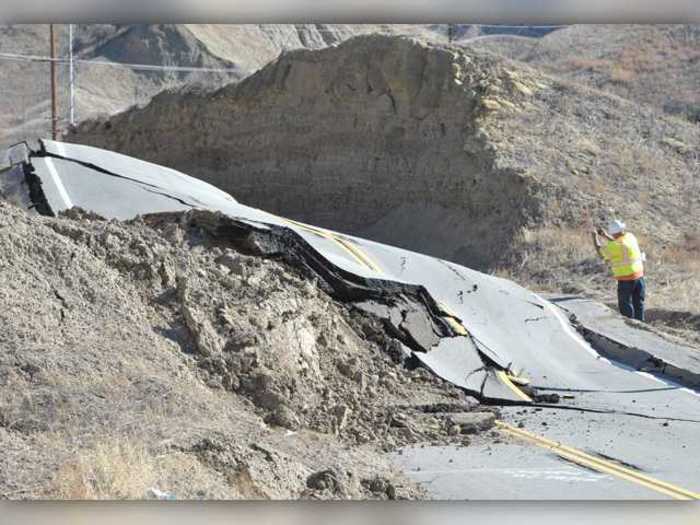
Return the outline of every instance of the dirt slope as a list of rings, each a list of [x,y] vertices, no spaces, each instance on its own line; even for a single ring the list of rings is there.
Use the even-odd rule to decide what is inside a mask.
[[[246,256],[208,232],[207,221],[217,221],[213,214],[163,216],[151,223],[106,221],[74,210],[65,218],[41,218],[0,200],[0,297],[3,307],[0,317],[0,447],[0,498],[148,498],[163,492],[177,499],[417,498],[423,493],[393,470],[384,452],[405,443],[430,442],[469,444],[468,430],[453,422],[451,414],[473,410],[477,403],[422,369],[406,370],[393,350],[395,343],[370,321],[352,314],[292,268],[275,261]],[[493,424],[493,413],[476,416],[484,429]]]
[[[375,36],[356,37],[328,50],[290,52],[237,85],[228,86],[211,95],[159,95],[145,108],[122,113],[107,121],[87,122],[66,140],[96,145],[170,166],[222,187],[243,202],[297,219],[421,251],[476,267],[491,268],[507,263],[519,264],[525,232],[543,227],[588,228],[595,222],[620,214],[640,234],[670,242],[680,241],[697,223],[699,193],[695,149],[700,134],[697,127],[678,119],[662,116],[646,107],[473,50],[431,45],[411,39]]]

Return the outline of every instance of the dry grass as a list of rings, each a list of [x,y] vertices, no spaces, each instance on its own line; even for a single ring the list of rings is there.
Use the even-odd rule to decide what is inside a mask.
[[[539,271],[549,268],[558,268],[566,265],[572,261],[577,261],[591,256],[591,249],[590,233],[585,228],[572,228],[545,227],[537,229],[531,229],[523,228],[515,240],[516,252],[522,255],[516,265],[519,270],[534,270]],[[509,267],[500,268],[498,271],[512,274],[514,269],[512,265]]]
[[[91,450],[81,451],[74,460],[64,464],[59,469],[53,481],[52,492],[59,499],[83,500],[96,499],[144,499],[148,490],[156,480],[155,458],[141,445],[131,442],[120,442],[100,443]]]
[[[611,82],[624,83],[633,81],[636,77],[636,73],[620,65],[616,65],[611,68],[610,75]]]
[[[610,67],[610,61],[605,59],[583,58],[572,58],[566,62],[566,67],[575,70],[604,71],[607,71]]]
[[[521,241],[525,246],[528,252],[548,252],[553,247],[557,248],[553,254],[547,253],[547,259],[550,264],[561,264],[573,260],[584,258],[590,255],[590,235],[589,231],[583,228],[567,228],[546,227],[534,230],[523,229],[521,232]]]
[[[163,448],[157,453],[146,445],[142,440],[135,438],[125,439],[116,435],[105,436],[92,447],[80,449],[58,468],[45,494],[51,499],[88,500],[154,499],[151,488],[166,493],[177,499],[236,499],[254,497],[267,497],[259,490],[252,495],[250,487],[255,485],[251,479],[245,483],[233,474],[225,476],[200,462],[196,456],[181,451]]]
[[[664,315],[662,311],[658,318],[667,318],[674,327],[688,328],[700,331],[700,304],[698,300],[700,294],[700,236],[696,233],[685,234],[684,240],[680,243],[668,246],[660,253],[660,257],[649,269],[650,280],[656,285],[649,302],[649,307],[662,309],[668,313],[673,312],[685,314],[672,316]]]
[[[615,285],[603,264],[595,254],[589,231],[584,228],[567,228],[548,227],[536,230],[523,230],[517,241],[517,250],[521,255],[520,259],[494,271],[496,275],[513,280],[529,288],[559,293],[580,293],[614,306],[616,302]],[[696,343],[700,342],[700,280],[700,234],[689,232],[681,242],[663,246],[653,238],[639,234],[640,245],[649,257],[646,264],[648,319],[654,324]]]
[[[515,240],[514,253],[518,253],[518,258],[495,270],[494,274],[517,282],[526,287],[542,291],[572,293],[590,293],[597,288],[594,281],[607,278],[593,250],[590,231],[585,228],[545,227],[538,229],[523,229]]]

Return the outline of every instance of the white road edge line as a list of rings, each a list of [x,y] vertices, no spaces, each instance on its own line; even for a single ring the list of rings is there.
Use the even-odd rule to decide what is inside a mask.
[[[617,366],[658,383],[668,386],[674,386],[695,396],[700,398],[700,393],[688,388],[673,382],[672,380],[668,380],[657,377],[649,373],[637,370],[623,363],[612,362],[598,353],[583,339],[581,335],[576,332],[564,316],[563,312],[556,306],[545,300],[537,294],[533,292],[533,294],[538,300],[542,301],[546,308],[553,313],[566,332],[574,338],[576,342],[594,356],[604,362],[613,366]]]
[[[46,164],[52,179],[57,188],[59,194],[65,205],[65,209],[69,209],[73,207],[73,204],[63,184],[58,175],[54,165],[51,157],[45,157]],[[59,152],[61,156],[65,156],[61,143],[55,143]]]
[[[612,364],[608,359],[602,356],[591,347],[589,343],[586,342],[580,334],[573,329],[568,319],[566,319],[560,309],[532,291],[533,296],[542,303],[547,310],[552,313],[567,334],[570,335],[575,342],[593,356],[608,364]]]

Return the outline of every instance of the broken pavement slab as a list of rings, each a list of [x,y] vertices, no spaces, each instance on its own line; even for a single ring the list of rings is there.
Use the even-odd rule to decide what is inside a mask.
[[[46,201],[48,215],[67,210],[68,203],[109,218],[132,218],[140,215],[150,220],[187,209],[189,221],[252,254],[282,258],[316,281],[335,298],[365,311],[381,320],[385,329],[430,370],[485,402],[523,404],[561,398],[563,405],[609,410],[618,402],[602,393],[618,390],[644,389],[646,382],[597,359],[601,356],[579,335],[561,309],[512,282],[425,255],[291,221],[245,205],[208,184],[175,171],[120,154],[86,146],[42,141],[40,149],[30,151],[28,161],[21,164],[25,178],[33,180],[32,203]],[[563,390],[601,393],[598,397],[575,394],[564,396],[550,394]],[[683,417],[691,411],[690,406],[682,409]],[[650,404],[644,413],[650,413],[655,408]],[[104,184],[113,189],[103,193]]]

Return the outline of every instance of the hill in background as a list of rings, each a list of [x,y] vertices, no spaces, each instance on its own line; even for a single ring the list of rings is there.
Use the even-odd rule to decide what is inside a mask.
[[[125,24],[75,24],[73,47],[76,59],[109,62],[109,66],[81,62],[76,65],[75,102],[77,119],[81,120],[101,114],[114,114],[135,104],[144,105],[158,92],[168,89],[191,88],[210,90],[248,76],[284,52],[298,48],[317,49],[336,44],[356,35],[372,33],[411,36],[425,41],[446,42],[450,39],[472,38],[483,34],[506,33],[540,36],[552,30],[457,24],[355,24]],[[50,132],[50,65],[46,62],[9,60],[0,56],[0,87],[4,95],[0,103],[0,143],[5,145],[28,137],[46,137]],[[0,53],[40,56],[49,56],[49,27],[45,25],[0,25]],[[68,65],[61,63],[58,67],[58,91],[59,127],[63,132],[69,125]],[[69,53],[68,25],[56,24],[57,56],[67,58]],[[118,67],[118,64],[141,64],[159,67],[204,68],[208,71],[183,71]]]
[[[700,25],[576,25],[560,29],[541,38],[529,38],[504,36],[474,41],[467,44],[527,63],[545,72],[588,85],[658,109],[667,113],[679,115],[694,122],[700,121]]]

